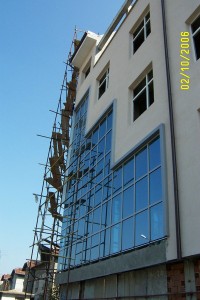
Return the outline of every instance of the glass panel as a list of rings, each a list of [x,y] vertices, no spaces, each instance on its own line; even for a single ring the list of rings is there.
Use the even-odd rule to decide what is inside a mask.
[[[90,256],[91,242],[91,238],[88,238],[86,241],[86,259],[85,257],[86,261],[88,261],[90,260]]]
[[[124,250],[132,248],[134,245],[134,237],[133,222],[133,218],[126,219],[128,220],[123,221],[122,226],[122,250]]]
[[[107,130],[108,132],[111,128],[112,130],[112,113],[110,113],[107,118]]]
[[[196,57],[197,61],[200,57],[200,31],[199,33],[195,35],[194,40],[195,47]]]
[[[136,97],[133,102],[134,108],[134,120],[136,120],[145,110],[146,112],[147,106],[147,100],[146,93],[146,89],[144,89],[143,92]]]
[[[100,250],[99,248],[100,253],[100,255],[99,253],[100,258],[106,255],[105,254],[104,251],[105,253],[105,231],[102,231],[100,234]]]
[[[95,189],[94,205],[95,206],[96,206],[101,203],[102,199],[102,186],[100,185],[98,185]]]
[[[104,119],[100,124],[99,135],[99,139],[100,139],[105,135],[106,131],[106,119]]]
[[[104,138],[99,142],[98,147],[98,155],[97,160],[101,160],[99,159],[103,158],[105,149],[105,138]]]
[[[93,213],[93,233],[94,233],[100,230],[101,214],[101,207],[100,207],[96,209],[95,209]]]
[[[146,147],[136,155],[136,160],[135,158],[136,166],[136,179],[137,179],[143,176],[147,173],[147,151]]]
[[[144,21],[142,21],[139,25],[135,31],[133,35],[133,37],[134,39],[143,27],[144,25]]]
[[[104,169],[103,162],[103,158],[96,166],[96,181],[95,179],[96,184],[100,182],[103,178],[103,167]]]
[[[134,40],[133,45],[133,54],[137,51],[144,41],[145,37],[144,36],[144,29],[143,29]]]
[[[161,171],[161,167],[150,174],[150,204],[152,204],[154,203],[162,200],[162,188]]]
[[[102,96],[106,89],[106,80],[102,81],[104,82],[100,82],[101,85],[99,85],[99,96],[98,97],[100,98]]]
[[[105,158],[105,162],[104,165],[105,163],[104,168],[104,176],[108,176],[106,175],[110,174],[111,170],[110,169],[110,153],[108,153]]]
[[[123,218],[125,218],[133,214],[134,210],[134,186],[131,186],[131,187],[125,190],[123,194]]]
[[[151,218],[151,240],[155,240],[163,237],[164,235],[164,224],[163,219],[164,221],[163,210],[163,204],[161,203],[151,208],[150,216]]]
[[[113,193],[114,193],[120,189],[121,189],[122,185],[122,168],[119,168],[119,169],[113,172]]]
[[[149,146],[149,158],[150,166],[150,170],[153,169],[161,164],[160,149],[160,139],[158,138],[152,142]]]
[[[98,141],[98,128],[93,132],[92,139],[92,147],[96,145]]]
[[[147,177],[146,177],[141,180],[137,182],[135,187],[136,191],[135,198],[136,196],[136,211],[138,211],[147,207],[148,203],[148,182]]]
[[[105,249],[104,250],[105,256],[109,255],[110,251],[110,229],[111,228],[105,230]]]
[[[149,103],[149,107],[152,103],[153,105],[154,99],[154,91],[153,80],[148,86],[148,91]]]
[[[142,90],[146,85],[146,77],[134,88],[133,95],[135,98],[139,92],[140,93]]]
[[[97,152],[97,146],[95,146],[92,150],[91,152],[90,165],[93,166],[96,164]]]
[[[111,176],[108,176],[103,182],[103,201],[107,200],[109,197],[110,197],[112,188],[111,183]]]
[[[149,229],[148,212],[147,210],[143,212],[137,215],[136,214],[135,223],[135,245],[138,246],[149,242]]]
[[[113,198],[112,203],[112,224],[119,222],[121,219],[121,212],[122,208],[121,199],[121,194],[117,195],[117,196]]]
[[[91,260],[95,260],[96,259],[99,257],[99,234],[95,234],[97,235],[92,236],[91,241]]]
[[[200,16],[193,22],[191,28],[192,26],[192,33],[194,33],[200,26]]]
[[[146,39],[151,32],[151,29],[150,20],[146,23]]]
[[[123,182],[124,186],[129,183],[132,183],[134,178],[134,159],[132,159],[130,160],[124,164],[123,171]]]
[[[112,227],[111,228],[111,242],[110,251],[111,255],[113,253],[119,252],[121,249],[121,225],[120,223]]]
[[[145,18],[146,21],[150,19],[150,12],[148,12]]]
[[[102,229],[110,225],[111,221],[110,223],[111,215],[111,202],[110,201],[106,202],[104,205],[103,203],[102,210],[102,222],[101,220],[102,224],[101,222]]]
[[[106,136],[106,144],[105,153],[109,152],[111,149],[111,130]]]
[[[91,213],[87,215],[85,219],[86,225],[86,234],[87,236],[92,234],[92,226],[93,212],[91,212]]]
[[[79,220],[78,227],[78,238],[83,238],[84,236],[84,229],[85,225],[85,221],[83,218]]]

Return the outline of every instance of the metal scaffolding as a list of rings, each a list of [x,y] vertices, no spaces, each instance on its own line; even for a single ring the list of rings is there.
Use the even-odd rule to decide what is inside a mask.
[[[70,149],[70,136],[76,91],[78,74],[78,70],[72,67],[70,63],[70,59],[72,56],[72,52],[76,51],[79,41],[77,38],[77,29],[75,29],[73,40],[66,64],[58,105],[56,111],[50,111],[55,113],[55,118],[51,137],[39,135],[38,136],[50,139],[50,143],[46,163],[44,166],[44,173],[41,191],[41,194],[34,194],[36,202],[39,202],[38,211],[32,246],[30,261],[28,265],[25,292],[33,294],[34,283],[42,281],[43,290],[42,299],[52,299],[52,291],[55,286],[55,274],[57,270],[57,265],[59,254],[59,245],[62,238],[61,233],[62,224],[66,221],[63,217],[64,202],[62,198],[63,192],[63,188],[69,179],[66,175],[67,167],[68,153]],[[59,290],[56,291],[59,295]]]

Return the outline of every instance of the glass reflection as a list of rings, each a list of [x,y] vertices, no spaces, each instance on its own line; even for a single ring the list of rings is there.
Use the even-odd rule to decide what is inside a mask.
[[[123,196],[123,218],[125,218],[131,215],[133,215],[134,209],[134,186],[132,186],[130,187],[124,191]]]
[[[134,238],[133,221],[133,217],[132,217],[128,219],[124,221],[123,220],[122,227],[122,250],[126,250],[132,248],[134,244]]]
[[[147,149],[145,148],[136,155],[136,179],[137,179],[143,176],[147,173]]]
[[[141,180],[137,182],[135,187],[136,191],[135,198],[136,196],[136,211],[138,211],[146,207],[147,207],[148,203],[148,182],[147,177],[146,177]]]
[[[145,244],[149,242],[149,223],[148,216],[148,212],[147,210],[143,212],[137,215],[136,214],[135,223],[135,245],[137,246]]]

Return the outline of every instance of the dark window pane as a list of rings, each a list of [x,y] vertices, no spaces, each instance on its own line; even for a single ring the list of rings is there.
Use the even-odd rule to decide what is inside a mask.
[[[134,88],[133,95],[135,98],[139,92],[140,93],[142,90],[146,85],[146,78],[145,78]]]
[[[162,188],[161,171],[161,167],[150,174],[150,204],[152,204],[154,203],[162,200]]]
[[[147,151],[146,147],[136,155],[135,164],[136,162],[136,179],[137,179],[146,174],[147,172]]]
[[[142,21],[134,32],[133,37],[134,39],[143,27],[144,25],[144,21]]]
[[[145,178],[144,178],[136,183],[135,190],[136,188],[136,196],[135,194],[136,200],[136,211],[138,211],[146,207],[147,207],[148,203],[148,181],[146,176]]]
[[[119,252],[121,249],[121,224],[118,224],[112,227],[111,228],[111,238],[110,251],[111,255],[113,253]]]
[[[146,112],[147,107],[146,90],[145,88],[142,93],[134,99],[133,103],[134,107],[134,120],[136,120],[145,110]]]
[[[113,176],[113,193],[114,193],[119,190],[121,189],[122,185],[122,168],[117,169],[119,170],[114,171]]]
[[[146,24],[146,37],[148,37],[148,36],[151,32],[151,30],[150,19]]]
[[[194,33],[200,26],[200,16],[193,22],[191,28],[192,26],[192,33]]]
[[[194,40],[194,41],[195,48],[196,56],[197,61],[200,57],[200,31],[199,33],[195,35]]]
[[[135,223],[135,245],[138,246],[149,242],[149,224],[148,215],[148,211],[145,211],[141,213],[137,215],[136,214]]]
[[[148,12],[145,18],[146,21],[150,19],[150,12]]]
[[[142,44],[144,41],[144,30],[142,30],[135,39],[133,43],[133,53],[135,53]]]
[[[153,81],[149,84],[148,89],[149,103],[149,107],[152,103],[153,105],[154,99],[154,88]]]
[[[90,71],[90,65],[85,72],[85,78],[89,75]]]
[[[123,218],[125,218],[133,214],[134,210],[134,186],[132,186],[130,187],[124,191],[123,196]]]
[[[133,218],[126,219],[128,220],[123,221],[122,226],[122,250],[124,250],[132,248],[134,244],[134,237],[133,222]]]
[[[164,224],[163,219],[164,221],[163,210],[163,204],[161,203],[157,205],[152,207],[151,210],[150,214],[151,222],[151,240],[155,240],[163,237],[164,235]]]
[[[130,160],[124,164],[123,171],[123,182],[124,186],[127,185],[127,184],[132,182],[134,178],[134,159],[132,159]]]
[[[121,194],[117,195],[117,196],[113,198],[112,203],[112,224],[119,222],[121,219],[121,213],[122,207],[121,198]]]
[[[100,87],[99,85],[99,94],[98,98],[100,98],[104,93],[106,89],[106,79],[101,85]]]
[[[148,83],[152,78],[153,80],[153,70],[151,70],[147,75]]]

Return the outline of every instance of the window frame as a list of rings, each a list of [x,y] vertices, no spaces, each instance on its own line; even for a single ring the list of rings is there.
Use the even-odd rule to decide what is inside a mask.
[[[98,79],[98,101],[106,91],[108,89],[109,83],[109,66],[107,66],[107,67],[102,74]],[[100,92],[101,89],[104,84],[105,84],[105,88],[103,92]]]
[[[154,85],[153,78],[154,80],[153,73],[153,68],[152,68],[146,72],[144,76],[142,76],[142,77],[138,83],[134,87],[132,90],[133,94],[133,99],[132,97],[133,105],[133,122],[137,120],[145,111],[149,109],[149,108],[154,102],[154,94],[153,97],[153,101],[151,104],[149,92],[150,90],[150,85],[153,81],[153,94],[154,92]],[[145,90],[146,100],[146,109],[140,114],[136,117],[135,116],[135,109],[134,104],[138,98]],[[145,86],[141,88],[141,90],[135,95],[134,96],[134,91],[141,83],[145,78]],[[152,72],[152,78],[148,79],[148,77],[151,72]]]
[[[198,14],[198,15],[191,23],[190,28],[192,39],[193,46],[195,59],[196,61],[200,59],[200,55],[199,53],[199,57],[197,57],[197,52],[195,42],[195,36],[199,35],[200,37],[200,24],[199,26],[193,33],[193,31],[192,27],[195,22],[198,18],[200,21],[200,14]],[[200,48],[199,51],[200,52]]]
[[[133,56],[145,41],[150,34],[151,32],[151,19],[150,10],[148,9],[145,13],[145,14],[142,19],[139,23],[134,30],[133,32],[132,30],[132,50]],[[135,51],[134,49],[134,43],[137,39],[143,30],[144,34],[144,40],[139,46]],[[150,23],[150,31],[148,35],[147,33],[147,24]],[[137,32],[136,36],[134,36],[135,33],[142,24],[142,28]],[[149,17],[147,19],[147,17],[149,13]]]

